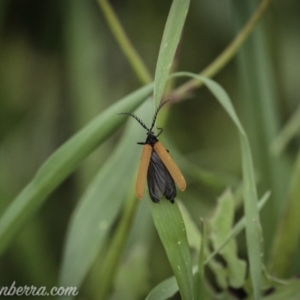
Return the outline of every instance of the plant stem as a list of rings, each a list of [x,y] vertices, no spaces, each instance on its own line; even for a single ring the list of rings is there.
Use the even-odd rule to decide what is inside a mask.
[[[106,0],[96,0],[101,8],[110,28],[121,48],[128,59],[132,67],[136,73],[138,77],[143,84],[147,84],[152,82],[153,80],[147,68],[140,57],[128,38],[110,3]]]
[[[288,121],[281,130],[274,141],[272,142],[270,150],[273,155],[275,156],[279,156],[283,151],[286,147],[293,137],[297,135],[300,127],[300,104]]]
[[[268,8],[272,0],[263,0],[257,9],[246,24],[237,35],[236,37],[219,56],[200,73],[200,75],[210,78],[214,76],[227,65],[230,60],[234,57],[246,40]],[[202,82],[196,79],[193,79],[188,81],[179,87],[172,93],[171,98],[172,103],[178,102],[185,99],[189,97],[192,91],[202,86],[203,84]]]
[[[137,206],[137,201],[135,195],[131,192],[126,202],[121,219],[111,242],[106,256],[104,262],[103,267],[101,271],[100,277],[101,287],[97,294],[97,299],[101,300],[105,300],[112,286],[121,256],[128,237],[135,214]]]
[[[299,183],[300,175],[300,151],[299,151],[291,184],[289,195],[284,214],[280,219],[280,221],[274,241],[272,249],[271,258],[269,262],[270,272],[277,277],[286,278],[289,274],[290,267],[296,253],[299,244],[300,236],[300,212],[299,207],[300,187]]]

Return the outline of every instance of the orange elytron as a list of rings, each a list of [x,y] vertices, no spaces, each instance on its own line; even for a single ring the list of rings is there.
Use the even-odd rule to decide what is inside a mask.
[[[165,101],[159,106],[154,115],[151,127],[148,129],[144,123],[135,115],[131,113],[122,113],[130,116],[136,119],[141,125],[141,126],[147,130],[147,137],[145,142],[139,142],[138,144],[144,145],[139,167],[136,184],[136,194],[139,199],[143,199],[146,180],[147,179],[149,194],[153,202],[158,203],[163,195],[173,204],[177,193],[175,183],[176,183],[180,190],[184,191],[186,187],[186,182],[182,174],[168,152],[158,140],[157,137],[162,133],[163,129],[158,127],[159,132],[156,136],[152,130],[154,126],[158,112],[167,101]]]

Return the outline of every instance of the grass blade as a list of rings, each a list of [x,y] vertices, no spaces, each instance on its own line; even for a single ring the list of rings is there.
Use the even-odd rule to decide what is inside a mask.
[[[207,233],[206,224],[204,220],[203,219],[201,220],[202,226],[202,237],[199,254],[198,265],[198,269],[194,276],[195,278],[195,299],[198,300],[205,300],[207,296],[206,293],[204,271],[205,263],[204,265],[205,259],[204,261],[205,253],[205,249],[207,242]]]
[[[0,253],[3,252],[10,242],[28,219],[32,216],[50,193],[68,176],[76,169],[80,162],[84,159],[120,126],[125,121],[126,117],[116,116],[118,112],[126,111],[133,111],[152,91],[152,85],[148,85],[129,95],[110,107],[95,118],[86,126],[60,147],[40,168],[32,180],[21,192],[3,214],[0,220]]]
[[[214,250],[207,259],[206,258],[205,264],[209,262],[212,258],[224,248],[230,240],[237,236],[245,227],[246,223],[246,219],[245,216],[239,220],[231,231],[219,246],[219,247]],[[271,194],[270,192],[266,192],[259,202],[258,205],[258,210],[261,210],[264,206],[268,200]]]
[[[278,135],[272,143],[270,149],[273,154],[273,155],[277,156],[282,153],[282,152],[294,136],[298,135],[299,130],[300,126],[300,105],[296,110],[290,118],[286,125],[281,130]]]
[[[280,128],[280,110],[278,86],[276,75],[276,69],[270,55],[272,51],[269,44],[267,31],[268,25],[263,19],[261,23],[254,31],[252,35],[241,49],[237,57],[238,75],[237,79],[241,89],[241,97],[240,102],[244,110],[244,125],[247,130],[248,138],[251,142],[252,152],[255,156],[256,166],[257,171],[260,175],[259,187],[262,191],[268,189],[272,190],[272,201],[269,201],[267,209],[263,212],[261,220],[264,230],[264,245],[265,257],[268,259],[275,232],[276,225],[279,222],[280,214],[283,208],[283,199],[287,193],[288,179],[290,172],[289,167],[286,163],[286,158],[283,152],[281,157],[270,155],[270,146],[277,136]],[[258,2],[253,0],[247,0],[242,2],[231,0],[232,19],[236,26],[238,31],[255,8]]]
[[[300,234],[300,213],[299,208],[300,186],[299,184],[300,180],[300,152],[298,152],[298,156],[295,164],[295,168],[293,174],[291,182],[289,194],[283,216],[280,221],[274,241],[274,245],[272,248],[270,264],[270,269],[272,274],[281,277],[286,278],[290,273],[290,268],[294,257],[297,252],[299,246]]]
[[[173,276],[165,280],[160,283],[154,288],[151,291],[146,298],[146,300],[163,300],[171,298],[174,294],[178,292],[178,285],[175,277]]]
[[[149,293],[146,300],[167,299],[174,295],[178,290],[178,286],[174,276],[163,281],[153,288]],[[229,241],[237,236],[245,227],[246,223],[245,216],[239,220],[228,235],[220,245],[204,262],[204,265],[208,264],[217,253],[226,246]],[[261,210],[263,208],[270,196],[270,192],[266,192],[260,200],[258,204],[258,210]],[[198,270],[198,266],[193,268],[193,272],[196,272]],[[199,241],[200,239],[200,233],[199,235]]]
[[[176,202],[173,204],[164,199],[158,204],[151,201],[148,196],[148,201],[154,222],[162,243],[164,247],[174,274],[176,278],[180,293],[183,300],[189,300],[194,299],[194,289],[192,269],[191,255],[188,243],[185,226],[178,206]]]
[[[136,74],[142,83],[146,84],[151,82],[152,80],[151,76],[144,63],[136,50],[133,46],[126,34],[122,26],[109,1],[107,0],[96,0],[101,8],[109,26],[117,41],[120,47],[126,56]]]
[[[120,261],[133,221],[135,215],[136,209],[138,205],[136,196],[133,190],[132,190],[127,197],[126,203],[125,203],[120,221],[112,239],[110,243],[108,251],[104,261],[100,276],[101,288],[98,292],[97,297],[98,300],[104,299],[103,300],[107,299],[114,282]],[[122,178],[119,179],[122,181]]]
[[[122,140],[115,151],[98,173],[82,198],[73,214],[69,228],[65,246],[60,277],[60,284],[63,286],[80,286],[80,285],[103,243],[105,238],[121,207],[124,201],[128,195],[128,191],[132,184],[134,177],[129,174],[134,174],[137,166],[141,149],[134,141],[139,139],[142,131],[135,121],[130,119],[129,124],[123,135]],[[142,117],[146,116],[151,106],[151,102],[149,101],[142,106],[138,113]],[[115,117],[120,119],[120,116]]]
[[[259,300],[261,296],[261,274],[262,270],[260,234],[261,234],[259,216],[257,206],[257,194],[255,182],[253,162],[248,138],[236,114],[233,106],[229,97],[223,88],[218,84],[210,79],[188,72],[180,72],[172,75],[173,76],[188,76],[202,81],[216,98],[231,118],[238,129],[242,154],[242,159],[243,179],[244,183],[243,187],[246,222],[246,232],[247,246],[250,265],[250,275],[251,277],[254,295]]]
[[[156,67],[154,83],[154,93],[153,97],[154,103],[157,108],[163,95],[166,84],[175,54],[179,43],[182,31],[188,10],[190,1],[188,0],[173,0],[172,4],[165,27],[160,48]]]
[[[217,207],[214,212],[213,216],[209,219],[210,231],[210,237],[212,244],[213,249],[217,249],[223,243],[224,237],[228,235],[231,231],[234,220],[234,208],[235,200],[230,190],[226,190],[219,198]],[[246,274],[246,262],[238,257],[237,252],[237,244],[235,239],[231,239],[223,249],[219,251],[220,256],[224,259],[227,271],[226,278],[230,287],[237,288],[241,288],[245,282]]]

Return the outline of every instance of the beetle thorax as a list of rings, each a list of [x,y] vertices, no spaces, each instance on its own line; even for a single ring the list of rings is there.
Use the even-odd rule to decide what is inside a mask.
[[[156,136],[155,137],[154,132],[150,131],[148,132],[147,133],[147,138],[145,143],[150,145],[153,146],[154,146],[154,145],[158,140]]]

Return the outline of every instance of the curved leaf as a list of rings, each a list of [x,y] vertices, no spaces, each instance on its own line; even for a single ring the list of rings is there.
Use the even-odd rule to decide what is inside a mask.
[[[141,149],[135,142],[140,140],[143,131],[134,120],[130,118],[129,123],[120,143],[96,176],[82,197],[76,209],[73,214],[69,228],[63,258],[60,279],[61,286],[79,286],[99,251],[124,201],[128,197],[128,192],[133,182],[133,175],[136,171]],[[138,113],[143,118],[147,113],[151,106],[151,102],[149,101],[140,108]],[[115,118],[120,118],[120,116],[115,116]]]
[[[3,252],[9,243],[24,224],[36,211],[50,193],[66,178],[75,170],[82,160],[86,158],[90,153],[110,136],[126,119],[125,117],[116,117],[117,113],[127,110],[131,111],[140,105],[143,101],[152,91],[152,85],[143,87],[129,95],[110,107],[95,118],[92,121],[55,151],[41,167],[32,180],[21,192],[14,200],[4,213],[0,220],[0,253]]]
[[[179,43],[182,31],[188,10],[190,1],[188,0],[173,0],[172,4],[167,20],[164,31],[163,36],[160,47],[156,68],[155,72],[154,87],[154,93],[153,98],[156,108],[159,104],[163,95],[166,84],[175,54]]]
[[[174,276],[173,276],[163,281],[153,288],[149,293],[146,300],[153,300],[160,299],[162,300],[167,299],[174,295],[178,290],[178,286],[176,280]],[[223,241],[217,249],[204,261],[204,265],[208,264],[217,253],[227,245],[229,241],[239,234],[245,227],[246,222],[245,221],[245,216],[239,220],[228,235]],[[266,203],[270,196],[270,192],[266,192],[259,202],[258,205],[258,209],[261,210]],[[198,266],[192,268],[194,273],[198,270]]]
[[[194,289],[191,256],[187,238],[185,225],[178,206],[176,202],[173,204],[165,199],[163,199],[158,203],[153,203],[148,196],[148,202],[151,209],[152,216],[157,230],[168,257],[170,263],[178,284],[182,299],[190,300],[194,298]]]
[[[258,209],[257,208],[257,192],[255,182],[254,169],[251,151],[248,138],[236,114],[233,106],[229,97],[223,88],[218,84],[212,80],[202,76],[187,72],[181,72],[171,75],[174,76],[188,76],[202,81],[220,103],[231,118],[238,129],[241,147],[242,157],[243,180],[244,200],[246,223],[246,232],[247,246],[250,265],[250,274],[252,282],[254,295],[258,299],[260,299],[261,291],[261,274],[262,270],[261,253],[261,232]]]

